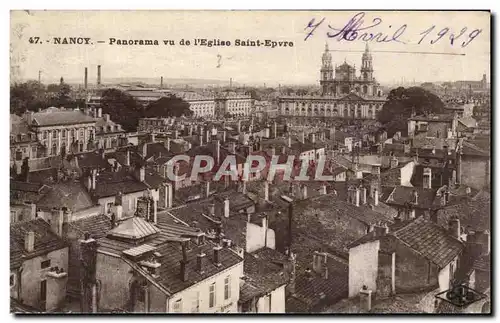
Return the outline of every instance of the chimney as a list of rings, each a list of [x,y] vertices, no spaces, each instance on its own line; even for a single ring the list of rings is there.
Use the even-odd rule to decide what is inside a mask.
[[[245,180],[242,180],[242,188],[241,190],[242,194],[246,194],[247,193],[246,182]]]
[[[130,166],[130,151],[128,148],[126,151],[125,166]]]
[[[206,143],[208,144],[211,140],[211,132],[210,130],[206,130]]]
[[[266,179],[264,182],[264,199],[266,202],[269,201],[269,183]]]
[[[180,262],[180,272],[181,280],[185,282],[186,281],[188,280],[187,263],[188,262],[187,255],[187,241],[182,241],[181,244],[183,257]]]
[[[154,143],[156,138],[155,133],[151,132],[153,133],[150,133],[150,140],[153,144]]]
[[[214,149],[214,154],[216,165],[220,165],[220,142],[219,140],[215,140],[213,141]]]
[[[102,108],[99,107],[97,110],[97,118],[102,118]]]
[[[177,129],[174,131],[174,139],[178,139],[179,133]]]
[[[160,81],[160,88],[163,88],[163,76],[161,76]]]
[[[303,130],[301,133],[301,143],[305,143],[305,133]]]
[[[290,148],[291,148],[291,137],[289,134],[288,138],[287,147]]]
[[[62,237],[63,233],[64,213],[65,212],[61,209],[53,208],[51,211],[51,220],[50,222],[52,231],[58,235],[60,237]]]
[[[432,188],[432,180],[431,182],[432,176],[432,172],[431,168],[424,168],[423,173],[423,188],[428,188],[428,189]]]
[[[275,121],[273,124],[273,134],[274,138],[277,138],[277,124]]]
[[[374,191],[374,205],[377,206],[378,206],[379,202],[379,193],[378,189],[375,188]]]
[[[349,202],[358,207],[359,207],[360,203],[360,189],[357,187],[350,187],[348,190],[348,196]]]
[[[32,231],[30,231],[26,233],[25,238],[25,250],[28,252],[33,252],[34,250],[35,237],[35,233]]]
[[[360,299],[360,307],[362,311],[367,312],[371,311],[372,303],[372,291],[367,288],[367,286],[363,286],[363,287],[360,291],[359,295]]]
[[[213,217],[215,214],[215,204],[212,203],[208,205],[208,215]]]
[[[316,138],[315,133],[311,133],[310,136],[310,140],[312,144],[315,144],[315,140]]]
[[[203,146],[203,134],[200,134],[199,137],[199,145],[202,146]]]
[[[380,225],[374,225],[373,228],[374,233],[375,231],[375,236],[379,237],[380,236],[384,236],[389,233],[389,229],[387,225],[382,225],[378,224]]]
[[[226,141],[227,132],[224,130],[222,132],[222,142],[225,143]]]
[[[146,158],[147,154],[147,145],[148,145],[147,143],[143,143],[141,149],[143,158]]]
[[[143,165],[138,168],[138,178],[137,178],[140,182],[144,182],[145,180],[145,171],[146,173],[145,166]]]
[[[360,188],[360,191],[362,203],[363,205],[367,203],[367,188],[363,186],[363,187]]]
[[[204,273],[204,265],[206,254],[204,253],[199,253],[201,254],[197,254],[197,270],[200,274],[203,273]]]
[[[302,199],[307,199],[308,196],[307,187],[308,186],[304,185],[302,187]]]
[[[165,147],[167,151],[170,151],[171,149],[171,140],[168,136],[167,139],[165,142]]]
[[[220,245],[218,245],[213,248],[214,256],[214,260],[213,258],[214,265],[218,267],[222,265],[220,259],[220,255],[222,248]]]
[[[288,221],[289,219],[288,228],[288,249],[289,253],[291,253],[292,241],[292,230],[293,212],[293,203],[290,202],[288,206]]]
[[[94,192],[96,188],[96,183],[97,169],[92,169],[91,171],[91,175],[92,179],[91,177],[92,183],[91,181],[92,185],[91,188]]]
[[[225,218],[229,218],[230,210],[230,202],[228,198],[225,198],[224,201],[224,216]]]
[[[89,68],[85,67],[84,72],[84,88],[86,92],[88,88],[88,69]]]
[[[391,160],[390,161],[390,168],[393,169],[397,167],[398,167],[399,162],[397,158],[398,157],[392,156]]]
[[[210,195],[210,181],[208,180],[206,181],[205,182],[205,195],[204,197],[208,198]]]
[[[415,190],[413,190],[412,193],[412,202],[414,205],[418,205],[418,192]]]
[[[460,239],[461,235],[461,232],[460,221],[458,218],[454,218],[449,221],[448,227],[448,231],[450,235],[457,239]]]
[[[321,195],[326,195],[327,193],[327,186],[325,182],[323,185],[322,183],[321,190]]]
[[[97,85],[100,86],[101,84],[101,65],[98,65],[97,68]]]
[[[241,134],[241,120],[238,120],[237,130],[239,134],[240,132]]]

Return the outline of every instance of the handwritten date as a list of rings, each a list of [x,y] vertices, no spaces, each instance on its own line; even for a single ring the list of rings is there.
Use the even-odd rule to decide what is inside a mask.
[[[328,23],[328,30],[326,33],[326,37],[340,41],[351,41],[349,42],[359,41],[385,43],[394,42],[405,44],[412,41],[408,41],[409,35],[405,34],[408,26],[405,24],[393,28],[392,25],[383,25],[383,19],[379,17],[375,17],[370,21],[365,22],[365,12],[359,12],[349,19],[345,25],[339,28],[334,27]],[[432,45],[437,43],[443,39],[448,39],[451,46],[459,43],[462,48],[466,47],[481,34],[482,29],[473,29],[469,31],[467,27],[463,27],[459,32],[455,32],[448,27],[440,29],[434,25],[419,33],[420,38],[417,44],[428,43]],[[304,29],[306,33],[305,41],[312,37],[316,30],[325,22],[326,18],[323,17],[318,23],[313,17]]]

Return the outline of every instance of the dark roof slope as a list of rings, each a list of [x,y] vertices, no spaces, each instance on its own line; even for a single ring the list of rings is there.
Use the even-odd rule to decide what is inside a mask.
[[[49,224],[40,218],[28,221],[17,222],[10,225],[10,268],[18,268],[25,260],[49,253],[49,252],[62,249],[68,246],[67,242],[62,239],[53,232],[52,232]],[[25,248],[25,239],[28,232],[33,231],[35,236],[34,243],[34,248],[33,252],[27,252]]]

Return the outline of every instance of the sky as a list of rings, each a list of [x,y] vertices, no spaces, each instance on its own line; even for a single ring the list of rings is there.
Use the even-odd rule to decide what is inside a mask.
[[[490,80],[490,16],[488,12],[424,12],[367,11],[363,18],[362,29],[378,22],[377,26],[358,31],[358,39],[349,41],[326,37],[330,26],[340,31],[359,12],[339,11],[11,11],[11,80],[38,79],[38,71],[42,70],[42,83],[56,82],[61,76],[68,80],[83,80],[84,68],[89,68],[89,83],[95,83],[97,66],[102,64],[102,79],[130,77],[151,78],[195,78],[229,80],[242,84],[318,84],[322,53],[327,42],[331,51],[333,64],[341,64],[345,61],[356,66],[358,74],[365,43],[361,36],[364,32],[389,34],[388,40],[400,26],[407,25],[397,42],[368,42],[373,58],[374,75],[381,84],[390,84],[402,81],[439,82],[459,80],[480,80],[485,73]],[[235,39],[268,40],[293,42],[293,47],[235,47]],[[179,41],[185,38],[193,43],[195,38],[218,39],[232,42],[230,47],[180,46]],[[158,46],[109,45],[109,38],[132,40],[148,39],[160,41]],[[92,45],[53,45],[53,37],[89,37]],[[323,20],[306,41],[308,23],[314,18],[313,25]],[[461,46],[474,30],[482,30],[466,47]],[[175,46],[165,46],[163,40],[175,40]],[[459,35],[462,29],[467,29],[452,43],[449,37]],[[42,43],[29,43],[37,36]],[[98,45],[98,39],[106,42]],[[443,36],[438,40],[440,31]]]

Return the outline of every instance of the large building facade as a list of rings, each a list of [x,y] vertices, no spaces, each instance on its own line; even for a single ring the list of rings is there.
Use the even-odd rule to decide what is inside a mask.
[[[320,77],[321,95],[317,96],[283,96],[279,98],[280,115],[288,117],[333,118],[370,119],[375,119],[386,100],[379,84],[374,77],[373,58],[367,45],[362,56],[360,75],[356,75],[356,67],[350,65],[346,62],[339,66],[333,66],[332,59],[328,46],[325,44],[325,50],[322,56],[322,63],[320,71]]]

